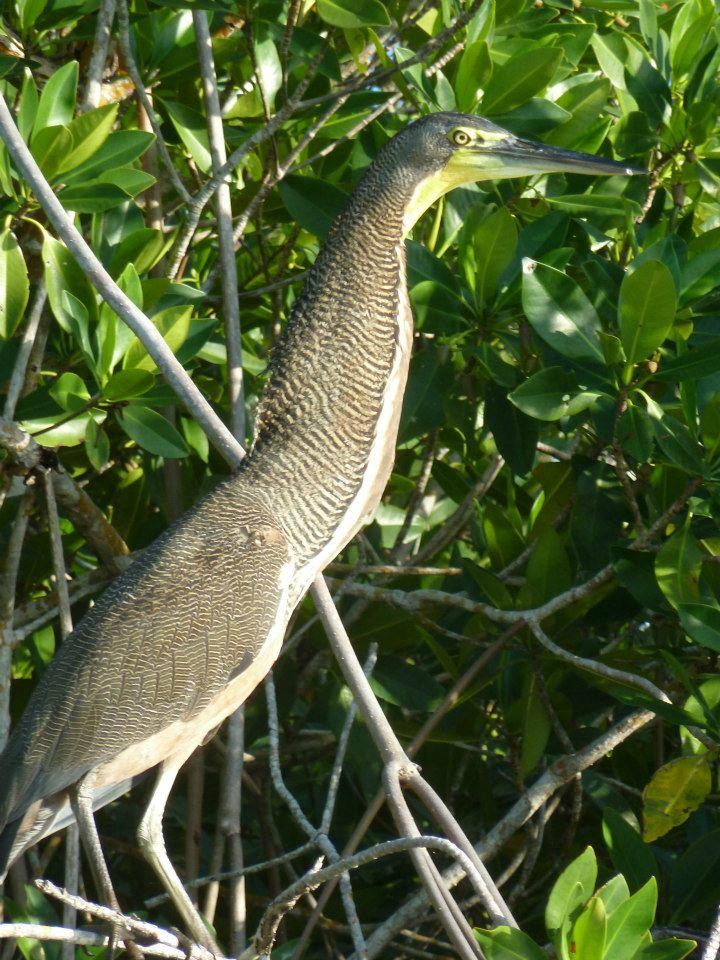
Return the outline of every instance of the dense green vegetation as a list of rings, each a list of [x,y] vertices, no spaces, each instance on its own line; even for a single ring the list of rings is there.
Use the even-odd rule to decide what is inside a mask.
[[[527,823],[519,818],[489,862],[526,934],[542,946],[551,937],[563,958],[574,944],[542,921],[550,885],[589,844],[598,857],[577,861],[580,960],[681,957],[688,946],[608,948],[601,923],[627,892],[645,891],[642,935],[650,928],[657,885],[657,929],[706,934],[720,899],[720,814],[716,784],[720,718],[720,548],[718,466],[720,454],[720,36],[714,0],[485,0],[481,3],[348,0],[206,2],[229,152],[257,135],[231,176],[249,439],[270,350],[334,216],[381,145],[410,118],[438,109],[479,113],[519,135],[648,167],[649,176],[600,178],[557,175],[458,188],[426,215],[408,240],[408,274],[417,332],[394,473],[374,520],[328,571],[360,657],[379,644],[373,686],[402,741],[413,739],[466,670],[493,644],[492,652],[417,753],[424,772],[476,843],[551,769],[560,778]],[[133,56],[154,103],[173,176],[138,104],[115,24],[98,108],[80,111],[98,18],[95,0],[12,0],[0,21],[0,84],[39,166],[114,279],[149,316],[225,421],[230,413],[215,207],[208,202],[189,245],[190,203],[213,169],[190,4],[136,0],[129,11]],[[42,279],[48,292],[22,397],[6,414],[50,450],[110,521],[121,540],[60,499],[62,537],[75,621],[117,569],[112,555],[141,549],[228,471],[137,341],[98,297],[51,230],[32,193],[0,148],[0,381],[9,383]],[[2,464],[6,495],[0,516],[3,556],[10,555],[19,512],[28,512],[13,618],[11,561],[3,566],[0,654],[13,647],[11,693],[0,675],[0,731],[16,719],[61,638],[57,618],[36,619],[56,604],[45,499],[9,450]],[[276,667],[284,777],[312,821],[318,823],[348,696],[308,599],[290,628],[291,648]],[[263,861],[304,840],[269,784],[266,702],[257,694],[247,708],[242,833],[245,862]],[[186,827],[199,816],[196,793],[177,786],[165,820],[173,860],[190,873],[211,869],[224,755],[222,732],[190,779],[205,786],[201,820],[185,849]],[[137,912],[157,889],[133,842],[148,784],[103,811],[99,819],[121,901]],[[379,787],[380,760],[361,723],[352,732],[331,837],[342,847]],[[392,856],[353,875],[357,912],[370,931],[418,887],[406,862]],[[655,716],[617,739],[610,755],[566,776],[558,759],[587,747],[639,709]],[[308,947],[309,958],[351,952],[337,893]],[[249,932],[288,876],[273,867],[247,879]],[[24,905],[17,887],[5,908],[12,918],[59,922],[59,908],[33,890]],[[396,935],[382,956],[447,956],[446,946]],[[303,900],[285,924],[277,956],[290,956],[309,911]],[[61,881],[63,860],[50,839],[30,867]],[[533,631],[502,612],[537,608],[557,598]],[[440,928],[427,907],[403,925],[434,939]],[[364,844],[396,835],[385,809],[374,820]],[[229,935],[226,888],[215,916],[221,941]],[[487,927],[482,908],[467,905],[472,925]],[[506,957],[495,937],[483,941],[489,957]],[[155,906],[152,918],[172,924],[174,916]],[[527,959],[546,955],[526,942]]]

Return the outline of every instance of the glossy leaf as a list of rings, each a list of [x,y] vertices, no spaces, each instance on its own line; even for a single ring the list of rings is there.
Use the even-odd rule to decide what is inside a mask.
[[[636,830],[616,811],[608,807],[603,812],[603,835],[614,866],[627,880],[632,891],[638,889],[657,873],[657,862],[651,849]]]
[[[477,302],[481,304],[490,300],[495,293],[500,276],[512,260],[517,243],[517,228],[514,220],[505,208],[500,208],[483,222],[473,233],[473,250],[474,256],[468,270],[468,280],[475,291]]]
[[[511,110],[546,88],[554,76],[562,58],[562,50],[552,47],[539,47],[531,53],[517,54],[501,66],[495,69],[482,99],[481,109],[483,113],[491,116]]]
[[[182,437],[166,418],[150,408],[136,404],[129,404],[118,418],[122,428],[128,436],[144,449],[151,453],[167,458],[182,458],[188,455],[189,451]]]
[[[56,176],[80,166],[91,159],[107,140],[117,117],[118,104],[110,104],[98,109],[89,111],[72,120],[66,127],[71,139],[71,145],[70,149],[56,170]]]
[[[576,378],[559,367],[550,367],[532,376],[508,395],[508,399],[526,414],[537,419],[551,421],[578,413],[592,405],[599,395],[599,391],[587,389],[578,384]]]
[[[710,791],[712,784],[711,768],[706,754],[695,757],[683,757],[670,761],[658,770],[643,791],[643,838],[648,842],[658,839],[687,820],[691,813],[701,805]]]
[[[581,289],[565,274],[546,265],[526,258],[523,262],[522,297],[523,308],[528,319],[537,333],[560,354],[574,359],[589,359],[600,363],[604,361],[599,335],[601,328],[597,313]]]
[[[688,601],[679,602],[677,607],[681,625],[689,637],[697,643],[709,649],[720,652],[720,607],[707,603]]]
[[[691,603],[700,599],[699,582],[703,556],[687,522],[663,544],[656,557],[655,568],[658,583],[667,600],[677,609],[681,604]]]
[[[621,339],[626,356],[630,362],[636,362],[648,356],[663,343],[673,324],[676,308],[676,294],[671,274],[667,267],[659,261],[646,261],[623,281],[620,293],[619,316]]]
[[[75,106],[78,78],[79,65],[75,60],[66,63],[54,72],[44,87],[38,103],[33,130],[33,141],[41,131],[53,126],[65,126],[71,121]]]
[[[171,101],[164,103],[173,124],[184,145],[202,172],[207,173],[211,168],[212,163],[206,125],[205,121],[201,114],[184,104]]]
[[[0,337],[6,339],[12,335],[24,315],[29,296],[29,285],[28,272],[22,251],[15,236],[9,228],[0,232]]]
[[[578,957],[582,957],[588,960],[602,960],[605,953],[605,945],[607,934],[607,917],[603,901],[600,897],[594,896],[577,919],[574,925],[571,937],[573,951]]]
[[[475,930],[475,935],[482,948],[487,960],[545,960],[546,954],[529,936],[518,929],[503,926],[499,926],[491,930]]]
[[[559,932],[563,930],[568,922],[573,920],[582,906],[592,896],[597,878],[597,862],[594,851],[589,847],[560,874],[551,891],[545,911],[545,922],[548,933],[554,939]]]
[[[97,317],[97,305],[95,296],[86,278],[65,246],[46,233],[43,238],[42,257],[45,268],[45,278],[50,306],[60,326],[68,332],[72,326],[72,315],[61,295],[65,290],[82,303],[89,319],[93,322]]]
[[[606,956],[618,960],[631,960],[647,935],[653,923],[657,904],[657,880],[653,877],[628,900],[618,906],[607,918],[607,932],[605,944]]]
[[[346,28],[361,28],[365,26],[384,26],[390,23],[387,11],[380,0],[358,0],[352,3],[347,0],[316,0],[319,15],[325,22],[335,26]]]

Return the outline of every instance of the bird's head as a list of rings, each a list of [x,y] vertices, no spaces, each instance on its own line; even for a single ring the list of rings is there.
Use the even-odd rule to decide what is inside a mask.
[[[596,156],[563,149],[523,139],[481,117],[464,114],[444,112],[429,115],[408,125],[394,140],[395,159],[400,160],[414,181],[414,190],[407,206],[404,225],[407,232],[433,202],[453,188],[471,182],[559,172],[582,173],[592,175],[624,175],[643,174],[645,170]]]

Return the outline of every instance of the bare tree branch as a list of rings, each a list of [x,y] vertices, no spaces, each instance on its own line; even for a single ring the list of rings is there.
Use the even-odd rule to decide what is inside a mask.
[[[109,48],[112,37],[112,26],[115,14],[116,0],[101,0],[97,16],[96,27],[91,56],[86,75],[84,93],[81,104],[81,112],[86,112],[99,106],[102,89],[102,81]]]

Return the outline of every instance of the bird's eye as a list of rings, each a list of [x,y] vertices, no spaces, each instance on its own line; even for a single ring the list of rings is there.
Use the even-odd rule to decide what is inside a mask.
[[[465,130],[459,129],[453,132],[452,138],[454,143],[459,146],[466,146],[470,141],[470,136]]]

